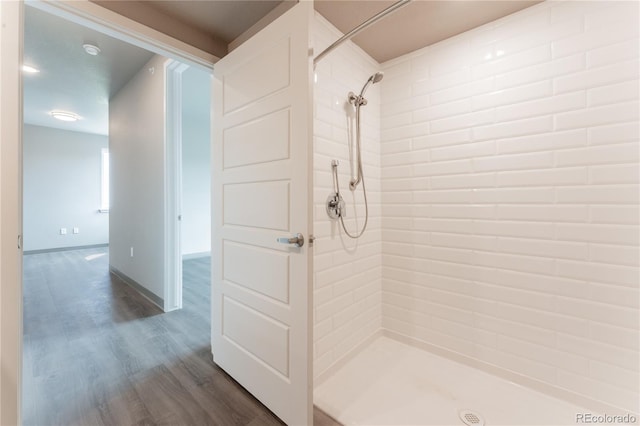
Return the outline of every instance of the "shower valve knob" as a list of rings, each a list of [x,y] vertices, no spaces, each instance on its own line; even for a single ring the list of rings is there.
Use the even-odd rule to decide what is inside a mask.
[[[346,204],[344,200],[340,197],[340,198],[337,205],[338,215],[341,217],[346,217]]]
[[[336,193],[333,193],[327,198],[326,207],[327,212],[328,216],[332,219],[336,219],[340,217],[346,217],[346,205],[344,201],[340,195]]]

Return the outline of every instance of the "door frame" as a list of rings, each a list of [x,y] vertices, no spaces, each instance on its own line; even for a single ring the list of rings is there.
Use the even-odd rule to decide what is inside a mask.
[[[0,327],[0,360],[2,364],[0,375],[0,424],[21,424],[23,323],[22,318],[22,218],[22,78],[20,67],[22,60],[24,25],[24,1],[0,3],[0,18],[2,22],[0,41],[0,91],[0,139],[1,143],[0,162]],[[63,2],[54,2],[35,0],[26,0],[28,5],[169,58],[209,71],[213,70],[213,65],[219,58],[185,43],[86,0]]]
[[[182,119],[183,115],[182,76],[189,66],[179,61],[169,60],[165,65],[165,85],[166,89],[165,104],[165,186],[164,191],[165,197],[165,220],[164,243],[165,248],[164,295],[164,313],[182,308],[182,255],[181,232],[182,210]]]

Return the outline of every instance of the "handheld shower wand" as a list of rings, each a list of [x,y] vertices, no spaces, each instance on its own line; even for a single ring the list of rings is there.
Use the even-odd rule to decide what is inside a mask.
[[[380,82],[384,76],[383,72],[378,72],[369,77],[358,96],[351,92],[348,95],[348,101],[355,107],[356,135],[356,178],[352,178],[349,184],[349,188],[353,191],[355,191],[359,183],[362,183],[365,206],[365,221],[362,230],[355,234],[351,234],[347,229],[344,223],[344,213],[345,209],[343,200],[339,193],[338,176],[337,170],[338,164],[335,160],[332,164],[332,169],[336,186],[335,195],[329,197],[327,207],[327,212],[331,218],[340,218],[341,223],[344,230],[347,235],[352,238],[359,238],[365,231],[368,221],[368,204],[362,165],[361,142],[360,109],[362,106],[367,105],[367,101],[364,97],[364,94],[370,85]]]
[[[378,72],[369,77],[369,78],[363,87],[359,95],[357,96],[351,91],[348,96],[349,98],[349,102],[355,106],[367,105],[367,100],[363,97],[365,92],[371,84],[375,84],[382,80],[384,76],[384,72]]]
[[[367,100],[364,98],[364,94],[371,85],[379,82],[384,77],[384,73],[378,72],[369,77],[369,78],[362,88],[359,95],[356,96],[354,92],[349,92],[349,103],[356,107],[356,177],[349,182],[349,188],[354,192],[358,185],[363,178],[362,169],[362,159],[360,137],[360,107],[367,104]]]
[[[367,105],[367,101],[364,97],[364,94],[370,85],[380,82],[384,76],[383,72],[378,72],[369,77],[369,78],[363,87],[359,95],[356,96],[353,92],[350,92],[348,96],[349,102],[355,106],[356,112],[356,162],[357,160],[356,169],[356,177],[352,179],[349,184],[350,189],[354,191],[363,178],[361,152],[361,140],[360,117],[360,107]]]

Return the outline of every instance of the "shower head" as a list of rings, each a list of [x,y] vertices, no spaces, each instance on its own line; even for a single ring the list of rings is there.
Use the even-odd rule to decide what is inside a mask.
[[[368,87],[372,84],[378,83],[382,80],[384,76],[384,72],[376,72],[375,74],[371,75],[363,87],[361,91],[359,96],[357,96],[352,92],[349,93],[348,96],[349,103],[353,105],[359,110],[359,107],[367,104],[367,100],[364,98],[364,94]]]
[[[385,73],[381,72],[376,72],[375,74],[371,75],[363,87],[360,96],[362,98],[366,90],[369,86],[369,85],[374,84],[380,82],[383,78]]]

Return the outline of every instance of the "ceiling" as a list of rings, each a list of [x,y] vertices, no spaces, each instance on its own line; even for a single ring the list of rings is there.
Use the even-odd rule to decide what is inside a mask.
[[[148,0],[144,3],[165,13],[202,31],[208,32],[228,43],[236,38],[278,5],[283,0],[240,0],[230,1],[226,0],[206,1],[197,0],[165,1]]]
[[[24,74],[24,123],[104,135],[108,133],[108,101],[154,54],[31,7],[25,7],[24,63],[35,67],[41,71],[36,74]],[[56,109],[74,112],[83,118],[76,122],[64,122],[50,117],[49,112]],[[97,56],[91,56],[84,51],[82,45],[87,42],[98,45],[102,52]]]
[[[381,63],[448,38],[533,5],[541,1],[508,0],[494,1],[475,0],[471,1],[436,1],[414,0],[357,35],[351,40],[376,60]],[[393,4],[396,0],[315,0],[315,9],[341,31],[346,33],[371,17]]]
[[[380,63],[437,42],[500,18],[540,2],[541,0],[414,0],[361,33],[352,40]],[[118,0],[91,0],[102,6],[195,46],[219,57],[227,54],[227,45],[284,1],[278,0],[217,0],[213,1],[173,0],[122,1]],[[342,32],[348,32],[392,4],[397,0],[315,0],[314,8]]]
[[[39,74],[24,74],[24,123],[99,134],[108,134],[108,100],[152,57],[152,53],[31,7],[25,7],[24,63],[41,69]],[[439,41],[533,5],[539,1],[510,0],[496,1],[475,0],[471,1],[437,1],[416,0],[360,33],[352,40],[380,63]],[[143,1],[93,0],[126,16],[131,11],[131,18],[142,22],[141,15],[154,22],[170,27],[174,37],[193,31],[212,39],[226,51],[226,46],[281,4],[282,0],[234,0],[230,1],[154,0]],[[315,0],[315,9],[343,32],[350,30],[395,2],[395,0]],[[54,119],[48,113],[55,109],[74,111],[83,118],[78,122],[68,123]],[[82,43],[95,43],[102,49],[99,56],[90,56],[82,49]]]

